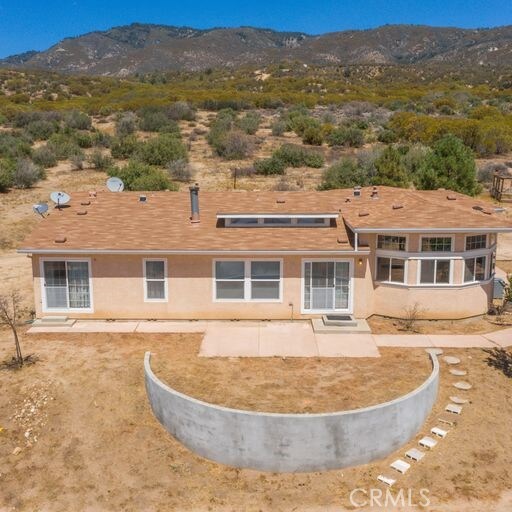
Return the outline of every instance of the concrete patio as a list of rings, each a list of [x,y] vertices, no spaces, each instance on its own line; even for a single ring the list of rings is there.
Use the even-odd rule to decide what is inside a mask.
[[[424,347],[447,348],[487,348],[512,346],[512,328],[505,329],[486,334],[466,335],[376,334],[361,334],[315,333],[309,321],[170,321],[120,321],[78,320],[65,325],[39,322],[28,330],[29,334],[46,333],[86,333],[90,332],[143,333],[204,333],[199,355],[205,357],[379,357],[378,347],[400,347],[411,348]]]

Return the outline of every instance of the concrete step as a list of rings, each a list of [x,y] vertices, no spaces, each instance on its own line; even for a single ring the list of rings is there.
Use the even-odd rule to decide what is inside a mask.
[[[71,326],[75,323],[76,319],[70,319],[65,316],[46,316],[41,318],[35,319],[31,326],[46,326],[50,325],[63,326]]]
[[[338,325],[325,325],[322,318],[316,318],[311,320],[314,332],[320,334],[368,334],[372,332],[366,320],[362,319],[354,319],[356,325],[336,326]]]

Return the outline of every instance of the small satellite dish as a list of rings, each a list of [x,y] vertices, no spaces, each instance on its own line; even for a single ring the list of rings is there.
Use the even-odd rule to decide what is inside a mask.
[[[50,194],[50,199],[57,205],[57,209],[69,202],[71,198],[67,193],[60,191],[55,191]]]
[[[48,207],[49,208],[47,203],[41,203],[37,204],[34,204],[32,207],[34,213],[38,214],[42,217],[44,217],[44,214],[48,211]]]
[[[112,177],[107,180],[106,185],[109,191],[112,192],[122,192],[124,189],[124,184],[122,180],[120,178],[116,177]]]

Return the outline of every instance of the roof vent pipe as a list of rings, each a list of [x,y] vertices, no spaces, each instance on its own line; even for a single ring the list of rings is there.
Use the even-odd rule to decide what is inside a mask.
[[[361,195],[361,187],[359,186],[354,186],[353,191],[353,196],[356,197],[360,197]]]
[[[191,219],[190,217],[192,223],[200,223],[199,198],[199,187],[197,182],[194,186],[189,187],[190,194],[191,210]]]

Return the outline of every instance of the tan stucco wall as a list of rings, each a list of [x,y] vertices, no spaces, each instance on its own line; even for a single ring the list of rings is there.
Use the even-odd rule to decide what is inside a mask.
[[[143,255],[89,255],[77,259],[89,258],[91,262],[92,286],[94,313],[59,313],[70,317],[83,318],[158,319],[288,319],[292,317],[292,302],[295,319],[311,316],[301,314],[301,287],[302,259],[310,259],[299,256],[268,257],[268,259],[283,259],[283,294],[281,302],[264,303],[260,302],[214,302],[213,297],[212,262],[215,258],[211,256],[167,256],[168,280],[168,302],[144,302],[143,273]],[[418,303],[425,318],[461,318],[481,314],[486,311],[491,291],[491,284],[443,288],[435,287],[400,286],[374,283],[375,257],[372,249],[372,255],[353,258],[354,279],[353,284],[353,312],[357,318],[365,318],[374,314],[398,317],[404,317],[406,306]],[[40,257],[33,255],[34,284],[37,316],[60,314],[42,311],[40,281]],[[416,283],[416,262],[412,261],[409,266],[409,283]],[[375,244],[373,238],[370,243],[373,250]]]

